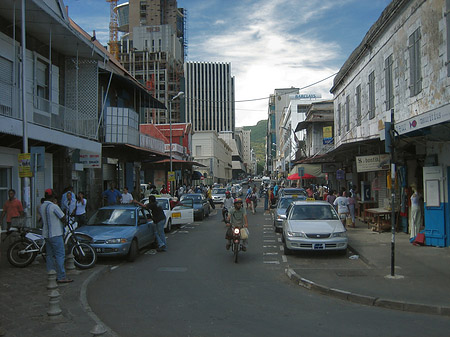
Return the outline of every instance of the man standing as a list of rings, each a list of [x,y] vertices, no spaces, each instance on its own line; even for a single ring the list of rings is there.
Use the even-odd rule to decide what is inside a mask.
[[[76,200],[72,198],[72,194],[70,191],[65,194],[66,196],[66,200],[61,202],[61,209],[66,216],[70,217],[75,215],[74,213],[76,206]]]
[[[121,196],[121,203],[123,204],[127,204],[132,203],[133,199],[133,197],[129,192],[128,187],[124,187],[124,192]]]
[[[104,199],[106,205],[112,205],[119,204],[122,196],[120,192],[115,188],[115,184],[116,183],[112,182],[110,184],[110,189],[107,190],[102,193],[102,195]]]
[[[56,195],[52,189],[45,189],[45,199],[40,208],[40,213],[42,217],[43,225],[42,235],[44,236],[46,243],[46,251],[47,255],[46,260],[47,271],[56,270],[57,274],[57,283],[69,283],[74,281],[66,277],[64,264],[65,258],[65,250],[63,236],[64,231],[63,224],[66,218],[63,212],[56,203]]]
[[[22,203],[16,198],[15,197],[15,190],[11,189],[8,192],[9,199],[7,200],[3,206],[3,211],[1,217],[0,224],[4,223],[3,222],[4,216],[6,215],[7,230],[9,230],[11,226],[11,222],[13,218],[19,217],[24,215]]]

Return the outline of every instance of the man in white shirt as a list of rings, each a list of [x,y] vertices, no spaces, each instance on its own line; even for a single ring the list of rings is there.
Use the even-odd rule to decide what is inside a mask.
[[[133,200],[133,196],[128,191],[128,187],[124,187],[124,193],[122,194],[121,203],[124,204],[128,204],[132,202]]]
[[[45,189],[45,199],[40,208],[40,213],[42,218],[43,226],[42,236],[44,236],[46,243],[46,251],[47,255],[46,260],[47,271],[56,270],[57,274],[57,283],[68,283],[74,281],[66,277],[64,264],[65,258],[65,254],[64,239],[63,241],[65,214],[56,203],[56,195],[52,189]]]

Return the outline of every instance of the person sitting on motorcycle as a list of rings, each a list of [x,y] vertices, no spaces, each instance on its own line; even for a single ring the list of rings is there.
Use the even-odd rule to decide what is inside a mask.
[[[243,203],[241,198],[236,198],[234,201],[234,207],[229,212],[227,222],[227,226],[229,227],[227,231],[226,237],[228,241],[226,245],[228,251],[231,246],[231,231],[232,227],[236,227],[243,228],[243,227],[248,228],[248,224],[247,215],[246,209],[243,207]],[[246,252],[247,239],[242,240],[242,250]]]
[[[227,220],[225,216],[226,212],[228,212],[232,209],[234,205],[234,201],[231,197],[231,193],[228,191],[226,191],[226,197],[224,201],[222,211],[223,221],[226,222]]]

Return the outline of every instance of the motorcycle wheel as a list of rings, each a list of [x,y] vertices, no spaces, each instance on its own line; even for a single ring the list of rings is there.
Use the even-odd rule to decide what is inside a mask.
[[[238,263],[238,257],[239,247],[239,243],[233,243],[234,260],[235,263]]]
[[[37,252],[31,252],[19,253],[28,248],[33,247],[34,249],[32,242],[28,240],[23,240],[21,239],[12,243],[7,252],[7,257],[10,264],[16,267],[23,268],[31,264],[35,259],[37,255]]]
[[[85,269],[92,268],[95,264],[97,260],[97,255],[94,249],[90,245],[85,243],[81,243],[77,244],[75,243],[71,249],[71,253],[74,258],[74,262],[75,266],[81,269]]]

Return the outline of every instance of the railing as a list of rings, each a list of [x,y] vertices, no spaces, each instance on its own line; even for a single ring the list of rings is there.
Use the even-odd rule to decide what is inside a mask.
[[[50,129],[58,130],[67,133],[91,139],[95,139],[96,135],[96,131],[98,120],[90,118],[85,118],[75,111],[69,108],[50,101],[41,97],[33,95],[27,95],[26,99],[28,118],[29,123],[46,127]],[[20,108],[19,100],[20,96],[13,86],[7,85],[7,95],[3,94],[0,101],[0,115],[22,120],[22,112]],[[3,88],[6,86],[3,84]]]

